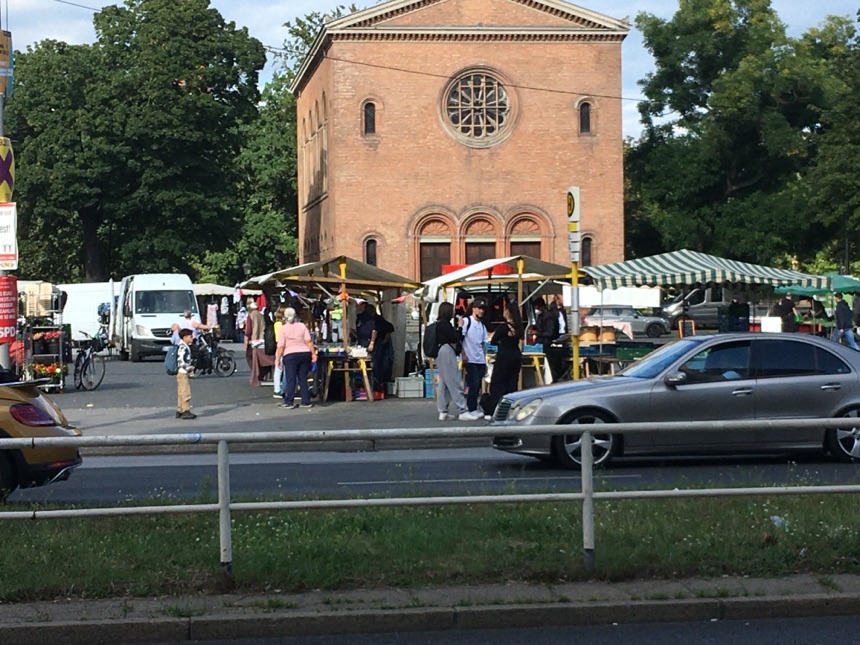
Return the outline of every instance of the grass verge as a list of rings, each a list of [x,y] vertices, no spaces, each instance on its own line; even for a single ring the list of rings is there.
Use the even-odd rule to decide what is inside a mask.
[[[595,512],[597,572],[590,577],[582,568],[581,504],[550,503],[324,511],[241,513],[233,514],[233,568],[238,592],[282,592],[379,587],[411,588],[429,585],[496,583],[512,581],[555,583],[593,578],[608,580],[730,575],[779,576],[802,572],[827,574],[860,572],[860,506],[851,495],[764,498],[633,500],[598,503]],[[218,592],[220,572],[217,516],[191,515],[3,522],[0,528],[3,550],[0,571],[0,602],[76,597],[167,596]]]

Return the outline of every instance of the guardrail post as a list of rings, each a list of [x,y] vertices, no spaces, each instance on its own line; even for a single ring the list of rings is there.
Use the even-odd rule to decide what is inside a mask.
[[[593,436],[591,432],[585,430],[580,437],[581,451],[581,471],[583,502],[582,510],[583,522],[584,570],[591,573],[595,568],[595,552],[593,495],[594,491],[593,482],[593,461],[592,442]]]
[[[225,591],[231,590],[234,585],[232,566],[232,543],[230,501],[231,497],[230,490],[229,451],[228,443],[222,440],[218,442],[218,486],[219,508],[219,524],[221,575],[221,583]]]

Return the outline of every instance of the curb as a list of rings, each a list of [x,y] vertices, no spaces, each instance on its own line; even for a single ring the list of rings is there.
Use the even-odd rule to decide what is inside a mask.
[[[0,641],[7,645],[52,645],[59,642],[69,645],[101,645],[137,642],[227,641],[256,638],[305,637],[428,631],[432,632],[470,630],[602,625],[615,623],[636,624],[667,622],[694,622],[855,615],[860,593],[830,595],[820,594],[773,598],[707,598],[686,600],[566,602],[465,607],[461,606],[393,609],[389,610],[297,611],[286,610],[263,613],[165,618],[135,618],[79,622],[65,621],[0,626]]]

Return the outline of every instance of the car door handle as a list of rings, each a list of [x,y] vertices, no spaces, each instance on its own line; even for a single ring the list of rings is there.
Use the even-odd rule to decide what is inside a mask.
[[[732,393],[733,396],[747,396],[753,393],[753,388],[738,388],[740,389],[733,390]]]
[[[823,391],[840,390],[842,386],[838,383],[832,383],[828,384],[822,385],[820,389]]]

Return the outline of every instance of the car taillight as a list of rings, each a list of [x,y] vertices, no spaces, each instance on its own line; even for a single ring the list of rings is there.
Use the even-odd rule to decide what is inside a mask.
[[[24,425],[31,426],[51,426],[55,425],[55,421],[44,411],[38,407],[31,404],[15,404],[10,407],[10,414],[15,420]]]

